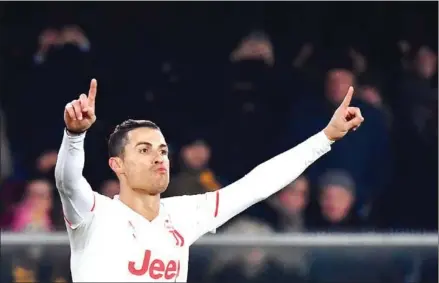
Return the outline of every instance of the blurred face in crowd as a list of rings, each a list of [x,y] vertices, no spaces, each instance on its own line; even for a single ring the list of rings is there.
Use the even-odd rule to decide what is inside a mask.
[[[327,75],[326,86],[326,94],[328,99],[332,102],[338,104],[343,100],[348,90],[348,88],[354,84],[354,77],[353,73],[347,70],[343,69],[334,69],[329,71]]]
[[[109,159],[110,166],[118,176],[121,183],[125,183],[130,189],[139,190],[151,195],[159,194],[166,190],[169,183],[169,167],[168,148],[164,136],[160,130],[143,127],[129,131],[127,135],[127,141],[123,153],[121,157],[113,157]]]
[[[209,149],[208,145],[203,142],[198,142],[194,144],[187,146],[182,149],[182,155],[185,165],[192,169],[202,169],[206,167],[210,158],[211,154],[210,147]]]
[[[370,104],[371,105],[378,107],[382,105],[382,101],[381,96],[378,90],[375,88],[371,86],[363,86],[360,90],[359,94],[360,94],[361,99]]]
[[[35,209],[47,212],[52,208],[52,185],[48,182],[44,180],[34,180],[29,183],[26,188],[26,201],[30,205]]]
[[[108,180],[104,182],[104,183],[101,190],[102,194],[108,197],[113,198],[114,196],[119,194],[120,190],[119,182],[115,180]]]
[[[437,56],[432,50],[427,47],[421,47],[417,54],[416,58],[414,63],[416,72],[423,78],[428,79],[429,79],[435,74],[437,66]]]
[[[288,186],[283,190],[279,194],[279,200],[282,206],[288,213],[293,214],[297,214],[302,212],[305,208],[308,202],[309,185],[308,181],[305,177],[301,177]]]
[[[323,216],[331,222],[335,223],[343,220],[349,213],[353,203],[354,197],[351,192],[343,187],[335,185],[329,185],[321,191],[320,202]]]
[[[267,65],[272,65],[274,60],[273,49],[271,42],[261,34],[262,35],[256,34],[252,34],[252,35],[242,40],[242,41],[235,50],[231,53],[231,60],[234,62],[244,60],[260,60],[264,61]]]

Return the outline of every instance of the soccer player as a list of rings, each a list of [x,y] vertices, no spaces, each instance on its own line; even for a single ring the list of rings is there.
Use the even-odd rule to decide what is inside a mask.
[[[295,147],[261,164],[241,179],[218,191],[192,196],[181,196],[161,199],[160,194],[166,190],[169,182],[169,167],[168,150],[165,138],[159,128],[153,122],[142,120],[128,120],[117,126],[109,139],[109,165],[120,181],[120,195],[112,199],[94,192],[82,174],[85,159],[84,142],[86,132],[96,120],[95,107],[97,88],[97,81],[92,79],[88,95],[83,94],[65,106],[64,117],[66,127],[55,170],[56,184],[61,197],[71,248],[71,269],[73,282],[187,282],[189,247],[201,236],[216,229],[230,219],[250,206],[272,195],[299,176],[307,167],[330,150],[332,143],[358,127],[364,120],[359,109],[349,106],[354,90],[350,87],[344,100],[334,114],[326,128]]]

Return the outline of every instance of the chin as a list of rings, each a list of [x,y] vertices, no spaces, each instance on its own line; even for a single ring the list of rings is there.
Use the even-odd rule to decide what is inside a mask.
[[[154,185],[154,189],[150,189],[151,191],[149,193],[154,195],[163,193],[164,192],[165,192],[168,186],[169,182],[163,183],[162,185],[161,181],[158,185],[157,183],[155,187]]]

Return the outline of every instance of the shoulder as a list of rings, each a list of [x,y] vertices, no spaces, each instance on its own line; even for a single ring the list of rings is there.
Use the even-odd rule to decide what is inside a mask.
[[[177,211],[184,208],[186,209],[196,203],[196,196],[192,196],[184,195],[183,196],[179,196],[169,197],[161,199],[161,204],[165,209],[166,211],[173,212]]]
[[[94,192],[94,211],[98,211],[102,210],[111,209],[114,203],[114,200],[97,192]]]
[[[186,195],[178,196],[168,197],[161,199],[161,204],[167,207],[175,205],[190,205],[196,203],[202,198],[203,198],[204,194],[198,194],[196,195]]]
[[[164,198],[161,200],[161,204],[167,213],[171,215],[175,218],[183,217],[188,218],[186,217],[194,216],[197,212],[199,208],[203,203],[206,198],[208,193],[204,193],[206,194],[188,195],[179,196]]]

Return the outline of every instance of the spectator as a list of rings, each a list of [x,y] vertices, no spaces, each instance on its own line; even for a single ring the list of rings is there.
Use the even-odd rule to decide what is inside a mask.
[[[321,210],[321,214],[314,225],[313,229],[330,232],[339,231],[358,231],[367,227],[365,223],[354,209],[355,197],[355,184],[352,178],[344,171],[333,170],[326,173],[321,177],[320,182],[319,202]]]
[[[437,105],[438,99],[437,90],[431,86],[431,81],[437,69],[437,55],[431,48],[422,45],[417,49],[411,47],[410,55],[407,59],[408,67],[405,74],[400,78],[398,90],[398,97],[392,105],[395,119],[398,123],[394,125],[393,131],[395,138],[394,150],[396,155],[395,168],[398,178],[394,179],[389,193],[382,197],[381,206],[376,214],[384,222],[383,226],[399,229],[406,227],[424,227],[422,229],[437,230],[437,213],[433,212],[437,210],[437,189],[438,185],[437,172],[438,153],[437,140]],[[406,207],[417,207],[417,210],[409,211]],[[387,208],[388,202],[392,203],[392,211]],[[417,166],[413,164],[421,164],[424,166]],[[382,215],[387,216],[383,220]]]
[[[24,199],[21,202],[15,209],[11,229],[12,231],[17,232],[27,231],[34,232],[47,232],[53,230],[53,225],[50,213],[52,208],[52,198],[53,186],[48,182],[44,180],[33,180],[26,186]]]
[[[50,150],[43,153],[37,158],[35,166],[36,171],[35,174],[39,176],[43,176],[47,178],[53,179],[54,169],[56,164],[58,153],[54,150]]]
[[[59,31],[55,29],[51,28],[46,28],[48,29],[43,30],[39,36],[38,41],[38,48],[35,54],[34,55],[34,62],[37,64],[43,64],[46,60],[49,52],[51,51],[62,44],[62,40]]]
[[[275,196],[268,200],[278,214],[278,222],[274,223],[276,228],[276,232],[281,233],[302,233],[306,232],[304,214],[305,209],[308,205],[309,191],[309,182],[305,176],[301,176],[293,182],[287,186]],[[269,255],[272,260],[287,273],[299,280],[299,278],[305,278],[308,269],[305,249],[291,247],[287,249],[277,248],[272,248]]]
[[[222,165],[219,169],[222,174],[232,181],[240,178],[250,170],[269,156],[270,152],[265,145],[272,144],[272,139],[278,134],[269,126],[277,121],[278,113],[275,109],[276,99],[271,99],[278,94],[273,87],[274,79],[274,54],[273,45],[268,35],[264,32],[256,31],[243,38],[239,45],[231,54],[231,63],[226,71],[225,89],[222,93],[218,93],[221,99],[219,104],[221,112],[218,118],[218,126],[215,131],[215,137],[213,146],[223,153],[214,157]],[[240,142],[224,143],[224,137],[232,137]],[[265,135],[264,139],[260,139],[260,133],[264,133],[270,130],[273,132],[269,135]],[[240,163],[229,162],[240,155]]]
[[[106,180],[102,185],[100,190],[101,194],[102,194],[110,198],[114,198],[114,196],[118,195],[120,190],[120,186],[118,181],[111,179],[110,180]]]
[[[303,213],[308,203],[309,187],[309,183],[306,177],[301,176],[282,190],[276,195],[270,198],[269,201],[270,205],[275,209],[279,216],[279,221],[275,228],[280,232],[304,232],[304,217]]]
[[[180,154],[181,162],[180,160],[181,166],[180,171],[172,179],[169,186],[163,196],[193,195],[220,189],[221,186],[212,170],[207,167],[211,156],[211,151],[209,146],[205,141],[199,140],[195,140],[181,149]]]
[[[43,64],[46,60],[49,53],[55,48],[59,48],[65,45],[72,45],[78,47],[80,51],[87,52],[90,50],[90,43],[84,32],[76,25],[65,26],[62,30],[51,28],[44,29],[39,36],[38,43],[38,47],[37,51],[34,55],[34,62],[37,64]]]
[[[244,216],[239,217],[222,232],[230,234],[267,235],[274,233],[298,233],[305,232],[303,214],[308,202],[309,185],[306,178],[302,176],[287,186],[276,195],[269,199],[269,204],[273,209],[277,219],[270,223],[264,222],[260,219],[254,217]],[[238,261],[243,267],[244,277],[252,278],[255,276],[260,276],[260,272],[277,270],[277,278],[289,278],[295,282],[300,282],[305,276],[307,268],[306,264],[305,251],[299,248],[290,248],[286,249],[278,248],[260,248],[238,249],[234,247],[232,248],[225,248],[218,252],[212,263],[211,267],[213,271],[224,268],[232,261]]]
[[[261,60],[265,63],[269,65],[274,65],[274,59],[273,46],[267,34],[263,32],[259,31],[254,31],[245,37],[231,54],[229,59],[233,62],[251,60]]]
[[[387,120],[385,113],[363,102],[354,94],[353,105],[358,106],[367,120],[356,133],[333,145],[331,152],[306,171],[311,180],[314,184],[320,175],[324,173],[327,168],[338,168],[348,171],[357,185],[356,190],[359,210],[365,205],[370,205],[387,185],[390,179],[391,169],[391,152],[389,147],[390,137]],[[286,139],[289,145],[297,144],[324,128],[332,112],[341,102],[350,85],[355,85],[355,77],[352,72],[347,69],[341,69],[335,68],[328,71],[326,79],[326,89],[324,98],[307,96],[292,105],[288,135]],[[356,154],[344,154],[351,151]]]
[[[31,210],[39,212],[46,202],[40,199],[38,207],[24,205],[23,192],[29,190],[28,181],[51,180],[64,125],[60,110],[87,85],[92,76],[101,82],[97,127],[87,133],[85,175],[93,188],[110,197],[118,193],[118,185],[110,179],[113,173],[105,166],[107,149],[104,141],[115,124],[127,118],[151,119],[159,124],[172,146],[181,144],[188,127],[209,129],[208,150],[214,153],[211,158],[201,146],[189,157],[184,157],[183,149],[172,171],[176,175],[164,196],[201,193],[218,189],[230,181],[235,181],[264,160],[301,142],[324,127],[350,83],[355,85],[354,105],[361,108],[366,121],[358,131],[333,145],[331,151],[308,169],[306,174],[267,201],[256,204],[223,228],[225,233],[240,233],[248,237],[307,231],[361,231],[380,224],[379,229],[437,231],[438,182],[437,109],[437,2],[402,5],[395,3],[355,4],[271,5],[267,3],[195,6],[151,5],[144,7],[121,4],[106,8],[90,5],[21,4],[9,2],[0,6],[3,21],[0,45],[1,56],[0,171],[0,202],[7,214],[1,215],[2,229],[9,229]],[[382,253],[375,249],[336,249],[335,253],[323,248],[210,248],[195,246],[191,258],[191,273],[203,273],[213,258],[212,271],[218,281],[270,282],[275,281],[300,282],[304,274],[308,274],[307,282],[347,282],[416,283],[437,282],[437,256],[420,253]],[[67,258],[68,248],[55,247],[59,257],[48,263],[41,257],[35,260],[33,247],[26,253],[18,253],[14,246],[11,266],[1,270],[1,282],[53,282],[58,274],[56,264]],[[53,194],[52,229],[65,231],[58,194]],[[393,272],[392,265],[395,255],[406,277],[393,279],[383,269]],[[44,216],[18,228],[45,231]],[[398,46],[404,56],[401,68],[394,41],[400,38]],[[68,278],[68,266],[58,269],[61,277]],[[2,252],[2,264],[9,259],[7,249]],[[275,146],[282,136],[286,139],[283,147]],[[18,25],[17,15],[29,20]],[[323,174],[332,176],[325,186]],[[379,74],[379,80],[370,78],[369,74]],[[349,8],[360,13],[344,14]],[[393,72],[395,68],[403,69],[405,73]],[[194,282],[212,280],[204,277]],[[196,162],[204,166],[187,165]]]

